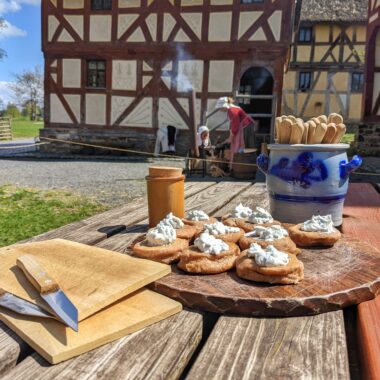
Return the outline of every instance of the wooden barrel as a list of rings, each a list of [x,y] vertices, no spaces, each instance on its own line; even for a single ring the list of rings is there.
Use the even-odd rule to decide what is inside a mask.
[[[239,179],[255,179],[256,175],[256,163],[257,153],[257,149],[246,149],[244,153],[238,153],[234,154],[234,159],[232,169],[232,174],[234,178]]]

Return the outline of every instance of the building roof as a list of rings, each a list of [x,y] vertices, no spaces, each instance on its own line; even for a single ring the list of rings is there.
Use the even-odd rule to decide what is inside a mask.
[[[368,0],[302,0],[301,17],[301,21],[318,22],[367,22],[368,6]]]

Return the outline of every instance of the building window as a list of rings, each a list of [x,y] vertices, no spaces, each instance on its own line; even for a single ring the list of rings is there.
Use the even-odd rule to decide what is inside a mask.
[[[300,27],[298,34],[298,42],[303,43],[307,43],[311,42],[312,38],[312,31],[313,31],[312,27]]]
[[[298,89],[302,91],[306,91],[310,89],[311,89],[312,79],[312,73],[310,72],[300,72],[299,75],[299,80]]]
[[[262,3],[265,1],[263,0],[241,0],[241,2],[240,0],[241,4],[257,4]]]
[[[353,92],[361,92],[363,91],[364,83],[364,74],[362,73],[358,73],[352,73],[351,90]]]
[[[103,60],[91,60],[87,62],[87,86],[93,88],[105,88],[106,86],[106,62]]]
[[[91,0],[91,10],[111,10],[112,8],[112,0]]]

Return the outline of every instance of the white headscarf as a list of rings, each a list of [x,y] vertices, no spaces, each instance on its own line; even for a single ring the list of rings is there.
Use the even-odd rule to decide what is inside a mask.
[[[202,144],[203,143],[206,147],[209,143],[209,138],[205,139],[207,140],[202,140],[201,135],[205,132],[209,133],[209,130],[207,126],[201,126],[198,128],[197,137],[197,146],[201,146]]]
[[[229,103],[229,98],[227,97],[222,97],[218,99],[216,104],[215,107],[216,110],[224,108],[228,109],[233,108],[240,108],[232,103]]]

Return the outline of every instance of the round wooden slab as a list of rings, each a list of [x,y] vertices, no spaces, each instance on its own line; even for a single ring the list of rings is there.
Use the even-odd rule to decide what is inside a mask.
[[[241,279],[232,271],[216,275],[190,275],[180,270],[173,264],[172,273],[152,284],[152,289],[177,300],[187,307],[219,313],[237,314],[251,316],[294,316],[311,315],[340,309],[372,299],[380,293],[380,252],[368,244],[352,239],[342,238],[333,248],[303,249],[298,258],[304,263],[305,271],[305,279],[297,285],[271,285],[246,281]]]

